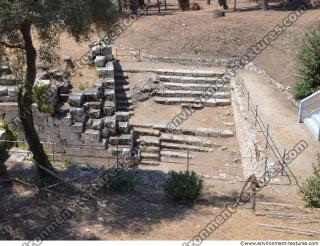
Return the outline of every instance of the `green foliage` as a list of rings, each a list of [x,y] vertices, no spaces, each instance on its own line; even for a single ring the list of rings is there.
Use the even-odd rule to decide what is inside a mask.
[[[33,95],[34,101],[38,104],[39,110],[39,111],[44,113],[53,114],[55,106],[54,103],[50,102],[47,101],[45,96],[47,92],[50,87],[50,84],[37,84],[33,89]]]
[[[86,85],[84,83],[80,82],[78,88],[80,91],[84,91],[86,89]]]
[[[313,176],[310,177],[305,180],[299,188],[299,192],[305,202],[307,207],[309,207],[320,208],[320,160],[318,164],[318,165],[314,167]],[[319,156],[318,159],[319,161]]]
[[[294,97],[297,99],[301,99],[305,98],[311,94],[312,94],[312,90],[313,92],[311,85],[308,83],[301,82],[297,82],[294,86],[293,91]]]
[[[320,0],[314,0],[315,9],[316,8],[320,8]]]
[[[164,185],[164,189],[169,198],[173,200],[195,200],[200,194],[203,185],[203,181],[202,180],[195,172],[191,171],[180,172],[178,173],[174,171],[173,171],[169,173],[169,176]]]
[[[127,170],[123,168],[119,167],[113,167],[108,171],[106,176],[107,180],[107,186],[109,190],[119,192],[131,192],[134,190],[137,183],[136,173],[133,170],[129,169]]]
[[[299,65],[299,73],[294,90],[294,94],[297,99],[301,99],[309,95],[316,89],[320,86],[320,49],[319,51],[320,43],[320,22],[310,27],[306,32],[301,45],[299,48],[297,57]]]
[[[6,121],[2,120],[0,120],[0,129],[4,130],[5,132],[5,138],[4,140],[9,142],[5,142],[5,144],[0,144],[4,147],[0,150],[0,155],[3,155],[5,151],[15,146],[19,146],[17,145],[19,144],[15,143],[18,139],[18,134],[15,132],[10,130]]]
[[[189,10],[190,8],[190,4],[189,0],[178,0],[180,9],[183,11]]]

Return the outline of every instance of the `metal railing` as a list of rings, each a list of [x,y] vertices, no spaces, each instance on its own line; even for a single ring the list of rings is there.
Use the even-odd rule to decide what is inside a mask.
[[[238,71],[237,75],[239,88],[241,89],[242,95],[246,98],[247,108],[248,112],[251,112],[254,118],[255,122],[255,126],[258,126],[261,131],[266,142],[265,147],[267,149],[269,148],[274,156],[281,165],[282,166],[281,175],[283,175],[286,173],[291,184],[291,180],[290,176],[287,171],[287,169],[294,178],[295,178],[295,176],[292,172],[290,168],[286,165],[285,159],[286,155],[286,150],[285,148],[283,152],[281,152],[270,132],[270,124],[269,124],[264,121],[259,113],[258,109],[258,105],[255,104],[250,96],[250,92],[249,91],[245,85],[243,80],[240,76]]]

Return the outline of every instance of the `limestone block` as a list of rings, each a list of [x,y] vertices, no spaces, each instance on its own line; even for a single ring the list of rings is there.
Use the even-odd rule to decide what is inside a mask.
[[[130,118],[130,113],[128,112],[117,112],[115,113],[116,117],[116,120],[119,122],[128,122]]]
[[[101,136],[102,138],[106,138],[107,139],[112,131],[112,130],[107,129],[109,128],[102,128],[101,131]]]
[[[74,94],[70,95],[68,101],[71,107],[81,107],[83,103],[83,93],[77,93],[79,94]]]
[[[101,135],[100,137],[100,131],[91,129],[87,129],[82,135],[83,139],[85,143],[86,144],[90,144],[94,143],[99,144],[100,139]]]
[[[102,102],[100,101],[96,101],[98,102],[87,102],[84,104],[84,108],[87,110],[92,109],[101,109],[102,105]]]
[[[114,102],[115,100],[115,93],[114,89],[106,89],[104,92],[104,96],[106,100]]]
[[[66,149],[66,153],[69,155],[76,156],[80,156],[78,157],[82,156],[82,148],[80,147],[67,147]]]
[[[84,124],[80,122],[75,122],[71,127],[71,131],[75,133],[82,133],[83,131],[83,126]]]
[[[70,107],[70,113],[74,122],[84,122],[86,118],[86,114],[84,108],[82,108]]]
[[[97,130],[101,130],[103,123],[102,119],[93,119],[92,122],[92,129]]]
[[[59,126],[71,126],[72,124],[72,118],[70,114],[69,114],[65,116],[55,116],[54,119],[54,125]]]
[[[129,127],[129,123],[127,122],[119,122],[118,124],[118,128],[121,133],[129,133],[130,129]]]
[[[49,116],[47,119],[47,123],[49,127],[55,126],[54,125],[54,118]]]
[[[115,107],[115,106],[114,102],[112,102],[106,101],[103,108],[103,115],[106,116],[110,116],[114,115]]]
[[[103,118],[103,121],[104,127],[108,128],[112,128],[110,129],[114,128],[115,130],[116,126],[116,117],[114,116],[107,116]]]
[[[0,86],[0,96],[7,96],[8,94],[8,87],[4,86]]]
[[[105,89],[115,89],[115,82],[113,78],[108,78],[110,79],[103,80],[102,84]]]
[[[221,132],[221,137],[226,138],[235,136],[234,135],[234,133],[230,130],[225,130]]]
[[[103,67],[105,66],[106,58],[107,57],[99,55],[97,56],[96,57],[94,61],[97,67]]]
[[[8,92],[8,96],[12,98],[17,99],[18,92],[18,88],[15,86],[9,86],[8,89],[7,94]]]
[[[99,109],[90,109],[89,112],[89,117],[93,119],[97,119],[101,118],[101,110]]]
[[[48,124],[48,117],[40,116],[36,115],[35,114],[33,118],[34,120],[34,124],[36,125],[47,126]]]
[[[71,131],[71,127],[67,126],[59,126],[60,135],[60,139],[63,139],[68,140],[66,139],[75,140],[80,140],[81,138],[81,133],[76,133]]]
[[[97,70],[99,78],[114,78],[114,69],[113,64],[112,62],[108,62],[105,67],[98,67]]]

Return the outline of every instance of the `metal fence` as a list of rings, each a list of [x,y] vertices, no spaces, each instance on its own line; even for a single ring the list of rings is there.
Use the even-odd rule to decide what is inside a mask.
[[[291,184],[292,182],[290,176],[287,171],[288,170],[291,175],[295,178],[295,176],[292,172],[290,168],[286,165],[285,159],[286,155],[286,149],[284,149],[281,153],[280,149],[275,142],[274,138],[271,136],[270,131],[270,125],[263,120],[261,115],[260,114],[258,109],[258,105],[255,104],[250,96],[250,92],[249,91],[245,85],[243,80],[240,76],[238,70],[237,76],[238,80],[237,78],[238,85],[241,90],[242,96],[246,98],[247,108],[248,112],[251,112],[254,118],[255,122],[255,126],[258,126],[262,133],[266,141],[265,146],[266,149],[270,149],[276,159],[281,165],[282,166],[281,175],[287,175],[290,182]]]

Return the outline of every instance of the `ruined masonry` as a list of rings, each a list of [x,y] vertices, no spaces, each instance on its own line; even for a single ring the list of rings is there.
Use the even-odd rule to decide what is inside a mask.
[[[121,155],[131,155],[133,144],[133,132],[129,125],[129,112],[115,111],[115,92],[114,65],[112,59],[112,48],[102,43],[97,43],[91,47],[91,58],[96,62],[99,79],[91,88],[79,93],[72,93],[70,84],[59,71],[53,70],[46,71],[45,74],[38,77],[35,86],[39,85],[46,86],[46,103],[53,103],[55,110],[51,113],[44,113],[39,111],[40,105],[34,105],[34,123],[40,138],[48,152],[55,152],[55,160],[66,161],[77,164],[88,164],[93,163],[99,165],[113,165],[117,152]],[[18,81],[13,78],[7,68],[3,66],[1,70],[0,87],[0,118],[10,122],[18,123],[17,112],[17,87]],[[59,82],[54,85],[47,81],[53,78]]]

